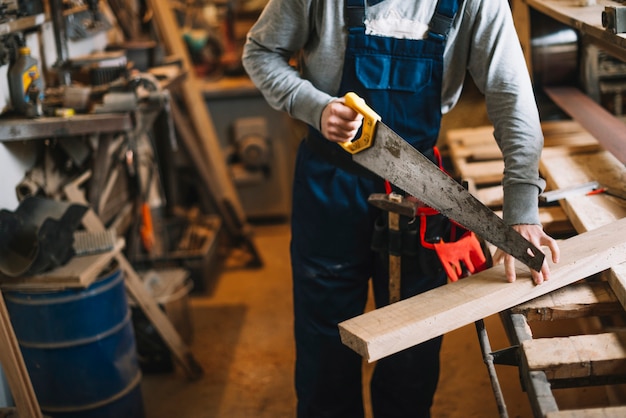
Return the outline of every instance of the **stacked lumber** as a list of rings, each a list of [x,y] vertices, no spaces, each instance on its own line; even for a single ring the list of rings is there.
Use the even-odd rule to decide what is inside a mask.
[[[501,316],[509,333],[511,344],[519,347],[520,377],[528,395],[535,417],[554,416],[569,416],[574,413],[581,417],[610,416],[625,416],[626,409],[624,405],[620,385],[626,382],[626,331],[614,324],[624,323],[625,312],[609,282],[596,278],[579,282],[512,308]]]
[[[454,176],[470,184],[470,191],[484,204],[497,212],[501,211],[503,200],[503,192],[501,184],[504,166],[501,152],[494,138],[492,126],[481,126],[472,128],[449,130],[445,139],[452,166]],[[544,149],[554,153],[569,155],[575,153],[598,150],[598,142],[575,121],[547,121],[542,123],[542,129],[544,137]],[[566,215],[558,205],[541,205],[540,210],[540,220],[546,231],[550,234],[557,237],[564,237],[571,236],[574,230]]]
[[[626,264],[614,264],[610,269],[576,284],[511,309],[504,317],[512,344],[520,344],[521,377],[527,390],[535,416],[559,417],[564,416],[626,416],[624,383],[626,379]],[[562,150],[544,149],[539,169],[551,188],[562,189],[594,181],[621,191],[625,189],[626,167],[608,151],[598,148],[566,152]],[[612,224],[626,216],[626,201],[609,195],[574,195],[558,201],[579,234]]]

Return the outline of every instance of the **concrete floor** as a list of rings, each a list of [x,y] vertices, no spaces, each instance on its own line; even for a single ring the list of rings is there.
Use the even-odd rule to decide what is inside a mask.
[[[289,227],[285,224],[255,226],[255,241],[264,262],[263,269],[226,268],[220,273],[207,294],[192,296],[190,300],[194,337],[191,349],[205,371],[203,379],[189,382],[180,371],[162,375],[145,374],[142,385],[147,418],[294,418],[296,401],[293,384],[294,345],[293,340],[291,286],[288,248],[290,236]],[[486,366],[483,362],[477,335],[473,324],[450,333],[444,336],[441,378],[433,409],[433,418],[499,417]],[[442,133],[449,129],[488,124],[483,99],[470,84],[458,106],[444,118]],[[516,367],[496,366],[510,417],[532,417],[526,394],[521,389]],[[485,319],[493,351],[509,346],[498,316]],[[364,364],[367,377],[373,365]],[[372,414],[366,405],[368,418]]]
[[[179,371],[163,374],[144,374],[142,385],[147,418],[284,418],[295,417],[295,395],[292,381],[294,357],[290,271],[288,260],[289,229],[287,224],[255,227],[255,239],[264,262],[263,269],[227,269],[220,274],[209,295],[193,295],[190,299],[194,337],[191,348],[197,360],[206,372],[200,380],[191,382]],[[465,418],[474,417],[497,417],[498,413],[486,367],[483,363],[474,324],[449,333],[444,337],[441,380],[433,409],[433,417]],[[521,392],[516,367],[497,366],[510,417],[530,417],[531,413],[525,393]],[[505,348],[508,344],[498,317],[488,317],[486,323],[493,349]],[[364,364],[368,376],[373,365]]]

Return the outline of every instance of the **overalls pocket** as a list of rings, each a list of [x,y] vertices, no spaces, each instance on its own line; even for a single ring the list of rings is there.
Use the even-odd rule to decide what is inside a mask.
[[[377,54],[369,54],[356,56],[355,61],[357,78],[368,90],[387,90],[417,93],[430,84],[432,76],[432,61],[428,59],[417,59],[409,57],[392,57],[387,55]]]

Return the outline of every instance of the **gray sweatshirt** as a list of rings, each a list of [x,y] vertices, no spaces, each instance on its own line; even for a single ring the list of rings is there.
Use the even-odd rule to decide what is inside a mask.
[[[466,73],[470,74],[478,88],[485,96],[488,115],[494,126],[494,135],[504,157],[504,219],[509,224],[538,224],[538,195],[545,185],[538,172],[538,164],[543,142],[543,138],[532,85],[513,23],[508,0],[465,0],[449,36],[444,57],[444,74],[442,94],[442,112],[446,113],[455,105],[460,96]],[[270,0],[259,18],[249,32],[243,55],[243,64],[248,74],[271,106],[318,129],[323,108],[334,99],[340,84],[347,35],[344,25],[343,0]],[[366,31],[374,35],[420,39],[425,37],[427,27],[437,2],[433,0],[386,0],[374,6],[366,7]],[[290,65],[292,59],[297,60],[297,66]]]

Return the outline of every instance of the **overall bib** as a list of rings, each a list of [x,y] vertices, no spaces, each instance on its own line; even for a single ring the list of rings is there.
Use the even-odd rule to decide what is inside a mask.
[[[298,397],[298,418],[319,417],[363,418],[362,380],[362,357],[340,342],[337,323],[364,313],[370,277],[377,307],[388,304],[388,261],[370,249],[376,220],[381,216],[380,210],[366,203],[371,194],[385,192],[385,181],[356,165],[341,147],[323,138],[318,131],[311,129],[308,138],[300,145],[297,156],[293,195],[291,256],[293,280],[296,350],[296,390]],[[441,119],[441,89],[445,41],[458,7],[458,0],[439,0],[427,37],[422,40],[398,39],[367,35],[363,26],[364,0],[345,0],[348,36],[342,80],[338,96],[354,90],[381,116],[383,121],[416,148],[434,160],[433,149],[438,137]],[[393,417],[427,417],[438,380],[441,338],[437,338],[378,361],[371,382],[372,405],[376,418]],[[445,284],[447,279],[434,250],[419,247],[416,255],[402,260],[401,296],[406,298]],[[442,231],[432,230],[433,236],[439,236]]]

